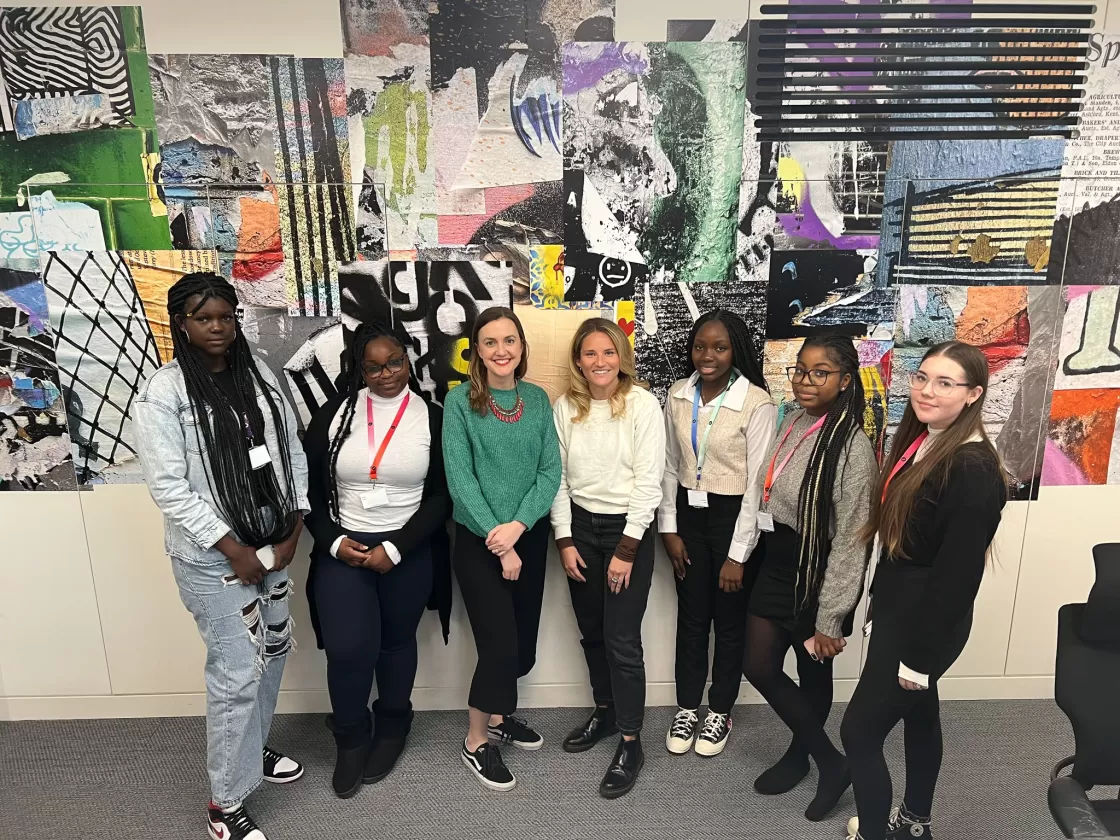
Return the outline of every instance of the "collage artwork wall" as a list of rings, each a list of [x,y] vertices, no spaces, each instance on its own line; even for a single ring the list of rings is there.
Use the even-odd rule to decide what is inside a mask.
[[[785,374],[806,336],[839,331],[857,343],[868,402],[865,427],[881,453],[908,400],[907,376],[930,345],[956,337],[982,348],[993,374],[985,420],[1022,499],[1036,498],[1039,486],[1120,483],[1120,41],[1083,14],[1062,22],[980,16],[986,2],[882,4],[831,2],[837,13],[824,21],[771,12],[751,21],[670,21],[665,42],[615,42],[613,0],[341,0],[343,58],[148,53],[139,7],[1,8],[0,17],[0,489],[73,490],[82,485],[141,481],[130,414],[138,388],[172,353],[165,292],[184,272],[217,271],[233,280],[243,305],[242,327],[255,351],[285,382],[303,424],[334,391],[344,344],[358,322],[375,319],[401,327],[422,388],[438,401],[464,378],[475,316],[487,307],[516,305],[531,341],[530,377],[557,396],[565,386],[567,342],[582,319],[602,315],[618,322],[633,341],[641,376],[661,400],[684,371],[686,334],[701,313],[719,306],[741,314],[753,330],[770,389],[785,411],[795,403]]]

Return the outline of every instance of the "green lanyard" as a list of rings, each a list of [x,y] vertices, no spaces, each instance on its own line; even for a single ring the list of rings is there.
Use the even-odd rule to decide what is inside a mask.
[[[702,468],[705,461],[708,447],[708,439],[722,405],[726,396],[736,379],[736,375],[733,371],[728,383],[715,402],[711,413],[709,417],[703,438],[698,445],[698,421],[701,393],[701,382],[697,381],[693,399],[691,435],[692,448],[696,457],[697,469],[696,481],[700,481]]]

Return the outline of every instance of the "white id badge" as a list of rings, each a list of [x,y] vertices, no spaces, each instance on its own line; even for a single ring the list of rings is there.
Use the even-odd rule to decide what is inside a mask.
[[[687,492],[688,503],[690,507],[697,508],[708,508],[708,497],[706,491],[688,489]]]
[[[261,469],[271,463],[271,459],[266,446],[260,445],[249,449],[249,457],[251,468],[255,470]]]
[[[361,501],[364,509],[368,510],[374,508],[388,505],[389,501],[387,492],[384,487],[376,486],[370,490],[361,494]]]
[[[773,532],[775,527],[772,513],[759,511],[756,518],[758,529],[764,532]]]

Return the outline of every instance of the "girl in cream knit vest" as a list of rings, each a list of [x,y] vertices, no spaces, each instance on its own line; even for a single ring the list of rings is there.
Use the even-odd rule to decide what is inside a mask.
[[[777,409],[768,394],[748,328],[737,314],[717,309],[699,318],[689,337],[686,365],[693,375],[672,385],[665,405],[666,463],[658,525],[677,578],[678,608],[675,673],[678,709],[666,738],[667,750],[678,755],[694,748],[699,755],[716,756],[724,749],[731,729],[731,712],[740,688],[745,640],[745,619],[753,568],[744,568],[758,540],[759,473],[775,432]],[[714,621],[716,637],[707,715],[701,725],[698,712],[708,674],[709,635]]]

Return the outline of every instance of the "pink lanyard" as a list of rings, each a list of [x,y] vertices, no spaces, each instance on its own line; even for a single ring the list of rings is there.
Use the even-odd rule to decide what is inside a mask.
[[[924,431],[914,440],[901,457],[895,464],[884,484],[881,499],[881,504],[885,502],[888,488],[895,475],[908,463],[928,437],[928,431]]]
[[[804,440],[817,431],[824,425],[827,416],[822,416],[805,432],[779,465],[775,468],[778,455],[792,432],[795,423],[791,423],[778,446],[770,463],[764,484],[764,492],[763,497],[765,502],[769,501],[772,487],[777,480],[800,445]]]
[[[367,396],[367,441],[371,460],[370,473],[370,480],[374,482],[378,481],[378,467],[390,441],[398,426],[409,403],[410,395],[406,393],[405,397],[380,446],[374,455],[374,440],[375,442],[373,403],[371,398]]]

